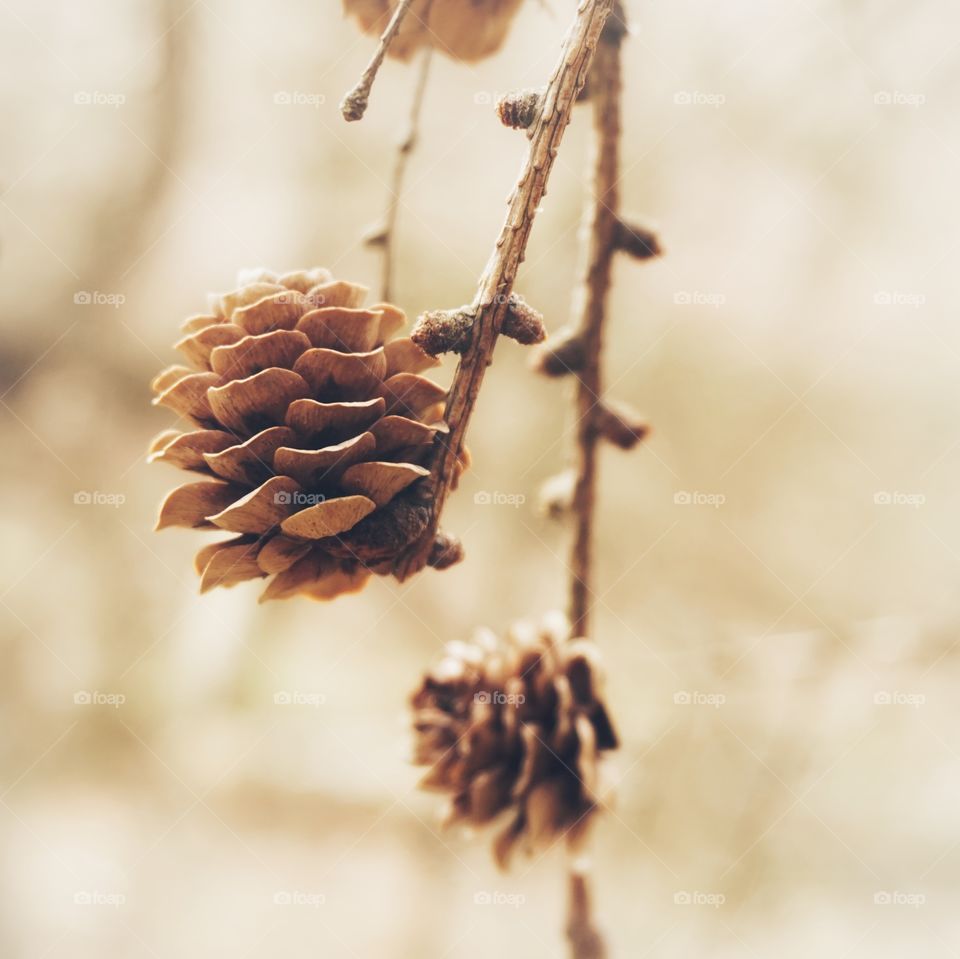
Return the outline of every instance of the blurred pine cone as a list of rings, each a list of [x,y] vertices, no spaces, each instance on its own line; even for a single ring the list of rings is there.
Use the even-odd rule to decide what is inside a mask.
[[[617,738],[604,703],[599,653],[595,645],[582,638],[568,642],[569,628],[561,616],[549,617],[538,630],[522,623],[512,627],[504,643],[488,631],[479,631],[472,643],[450,643],[441,662],[427,675],[412,699],[416,764],[431,766],[420,787],[451,794],[446,823],[485,824],[506,813],[511,820],[494,840],[494,858],[504,868],[518,843],[531,852],[563,837],[575,847],[582,840],[591,817],[604,801],[598,773],[599,753],[617,747]]]
[[[476,61],[493,54],[500,49],[522,0],[414,0],[396,36],[388,49],[388,54],[405,62],[418,50],[426,46],[432,46],[455,60]],[[354,16],[364,33],[380,36],[387,26],[397,4],[397,0],[343,0],[345,15]]]
[[[418,373],[438,363],[406,338],[390,339],[406,320],[402,311],[388,303],[361,309],[367,288],[335,279],[324,268],[278,275],[263,270],[242,275],[239,289],[211,300],[211,312],[188,319],[183,326],[187,335],[176,344],[191,366],[171,366],[154,379],[155,403],[171,408],[191,423],[189,431],[167,430],[152,443],[149,458],[197,473],[197,479],[171,492],[163,503],[157,528],[179,526],[232,531],[236,537],[206,546],[195,559],[203,590],[273,575],[261,600],[303,593],[322,600],[361,589],[371,573],[390,573],[393,558],[425,529],[430,511],[417,492],[434,435],[447,427],[442,423],[444,390]]]

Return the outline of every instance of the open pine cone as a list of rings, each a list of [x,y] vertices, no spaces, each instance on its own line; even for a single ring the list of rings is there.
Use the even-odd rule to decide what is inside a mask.
[[[582,639],[566,642],[569,631],[563,617],[550,617],[539,630],[522,623],[512,627],[504,643],[488,631],[479,631],[472,643],[450,643],[441,662],[427,675],[412,699],[415,740],[414,763],[431,767],[420,786],[450,794],[446,823],[486,824],[503,814],[510,816],[508,824],[494,839],[494,856],[503,868],[518,843],[531,852],[564,837],[575,848],[583,839],[592,813],[603,804],[598,765],[601,752],[617,747],[617,738],[604,703],[599,654],[594,644]]]
[[[149,458],[194,472],[197,479],[171,492],[163,503],[157,528],[179,526],[231,531],[235,537],[206,546],[195,558],[203,590],[273,575],[261,599],[283,598],[300,592],[322,600],[362,588],[371,573],[390,573],[393,558],[425,530],[430,510],[417,494],[435,433],[446,428],[442,421],[445,391],[418,372],[438,363],[407,338],[390,338],[405,322],[403,311],[387,303],[361,309],[367,288],[335,279],[324,268],[281,275],[259,270],[242,276],[239,289],[211,300],[211,312],[189,318],[184,325],[187,335],[176,344],[191,366],[171,366],[154,379],[155,403],[169,407],[191,423],[188,431],[167,430],[153,442]]]
[[[419,49],[431,45],[455,60],[475,61],[494,54],[503,44],[511,23],[523,0],[414,0],[388,50],[388,54],[400,60],[408,60]],[[397,4],[397,0],[343,0],[345,14],[355,17],[364,33],[378,36],[384,32]]]

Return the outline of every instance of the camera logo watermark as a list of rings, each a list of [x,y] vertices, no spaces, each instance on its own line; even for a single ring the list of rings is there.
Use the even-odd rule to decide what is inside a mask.
[[[509,906],[514,908],[518,908],[526,903],[526,896],[519,893],[510,893],[497,890],[482,890],[476,892],[473,897],[473,901],[475,905],[486,906]]]
[[[486,506],[490,505],[499,506],[509,506],[518,508],[526,502],[526,496],[521,493],[508,493],[497,491],[490,491],[482,490],[475,493],[473,499],[475,505]]]
[[[673,501],[675,505],[684,506],[692,505],[697,506],[709,506],[716,509],[722,506],[726,501],[726,495],[719,493],[713,493],[698,491],[681,490],[676,492],[673,497]]]
[[[324,94],[313,92],[306,92],[297,90],[287,91],[275,91],[273,98],[274,105],[287,106],[308,106],[316,109],[325,104],[326,98]]]
[[[674,693],[673,698],[674,705],[683,705],[710,706],[714,708],[718,708],[726,703],[727,699],[724,694],[716,693],[709,693],[698,691],[679,690]]]
[[[105,892],[98,890],[83,890],[74,893],[73,900],[75,905],[84,906],[109,906],[114,908],[118,908],[126,903],[126,897],[124,894],[115,892]]]
[[[285,491],[281,490],[274,493],[274,503],[278,505],[290,505],[303,507],[316,505],[326,501],[326,495],[319,493],[311,493],[303,491]]]
[[[73,298],[74,304],[80,306],[110,306],[116,309],[122,306],[126,301],[126,296],[121,293],[113,293],[96,290],[92,291],[75,291]]]
[[[873,901],[875,905],[885,906],[889,905],[902,906],[909,906],[913,908],[918,908],[926,903],[926,898],[925,894],[915,893],[907,893],[896,890],[891,891],[878,891],[874,893]]]
[[[73,701],[75,705],[82,706],[109,706],[114,708],[118,708],[127,702],[125,694],[119,693],[112,693],[99,691],[77,690],[73,696]]]
[[[501,691],[483,691],[475,693],[474,702],[483,705],[498,705],[515,706],[522,705],[526,700],[525,694],[519,693],[505,693]]]
[[[80,506],[107,506],[115,508],[121,507],[126,501],[126,496],[122,493],[99,491],[92,491],[80,490],[73,493],[73,504]]]
[[[690,291],[675,291],[673,298],[675,305],[690,306],[707,306],[717,309],[724,305],[727,299],[725,294],[716,292]]]
[[[875,705],[887,706],[885,705],[908,706],[917,709],[926,704],[926,698],[925,694],[892,690],[881,690],[874,693],[873,701]]]
[[[699,91],[688,91],[684,90],[675,92],[673,98],[674,104],[684,106],[707,106],[715,108],[719,108],[726,103],[726,98],[725,94],[714,92],[714,93]]]
[[[282,906],[304,906],[316,908],[325,904],[326,898],[324,893],[306,892],[295,890],[281,890],[274,893],[272,900],[275,905]]]
[[[274,705],[286,706],[290,705],[295,706],[308,706],[316,708],[326,703],[326,698],[324,694],[317,692],[294,690],[282,690],[274,693],[273,698]]]
[[[913,292],[881,290],[874,293],[873,300],[874,304],[880,306],[904,306],[917,309],[926,304],[926,297],[923,293]]]
[[[891,91],[879,91],[874,94],[874,103],[883,106],[905,106],[915,108],[922,106],[926,103],[926,95],[919,93],[909,93],[897,90]]]
[[[709,906],[717,909],[727,901],[725,895],[721,893],[700,891],[698,890],[691,891],[681,890],[674,893],[673,900],[675,905],[684,906]]]
[[[911,493],[900,491],[876,491],[873,496],[873,501],[875,505],[884,506],[907,506],[918,509],[927,502],[924,494],[918,493]]]
[[[114,108],[118,108],[126,103],[126,95],[121,93],[111,93],[99,91],[76,91],[74,94],[74,104],[84,106],[106,106]]]

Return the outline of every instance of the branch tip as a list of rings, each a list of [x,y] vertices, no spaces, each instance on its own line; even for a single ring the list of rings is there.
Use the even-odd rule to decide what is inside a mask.
[[[546,338],[547,333],[542,314],[529,305],[522,297],[515,293],[510,296],[507,310],[502,323],[501,334],[515,340],[522,345],[535,345],[543,342]]]
[[[616,249],[625,253],[638,260],[650,259],[662,255],[663,251],[656,233],[650,228],[638,223],[618,218],[614,240],[614,245]]]
[[[595,414],[595,425],[598,433],[606,440],[624,450],[630,450],[650,434],[650,426],[638,413],[628,406],[612,401],[606,401],[598,405]]]

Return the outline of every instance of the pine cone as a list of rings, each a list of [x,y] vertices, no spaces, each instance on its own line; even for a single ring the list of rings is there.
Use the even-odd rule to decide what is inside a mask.
[[[155,403],[169,407],[193,424],[190,431],[167,430],[153,442],[149,458],[195,472],[198,479],[172,491],[162,505],[157,529],[176,526],[232,531],[236,537],[206,546],[195,559],[203,590],[273,575],[260,601],[303,593],[322,600],[362,588],[371,573],[390,573],[393,558],[426,529],[430,511],[418,489],[435,433],[447,429],[442,421],[445,391],[418,372],[438,364],[407,338],[390,338],[405,322],[404,312],[388,303],[362,309],[365,287],[335,279],[324,268],[278,275],[261,270],[241,276],[238,290],[211,299],[211,311],[185,321],[186,336],[176,344],[191,366],[171,366],[154,379]]]
[[[430,45],[454,59],[465,61],[476,61],[491,55],[500,49],[522,0],[414,0],[388,50],[389,55],[404,61],[409,60],[417,50]],[[397,0],[343,0],[345,14],[355,17],[362,31],[379,37],[386,28],[397,4]]]
[[[583,839],[592,813],[604,803],[597,770],[600,752],[617,747],[617,737],[604,704],[598,649],[582,638],[566,642],[569,630],[562,617],[550,617],[538,631],[523,623],[512,627],[504,643],[487,631],[479,632],[472,643],[449,643],[443,659],[425,678],[412,699],[415,746],[414,763],[431,766],[420,787],[450,793],[450,806],[445,821],[481,825],[507,813],[511,820],[494,840],[494,857],[503,868],[518,843],[531,852],[563,837],[575,846]]]

